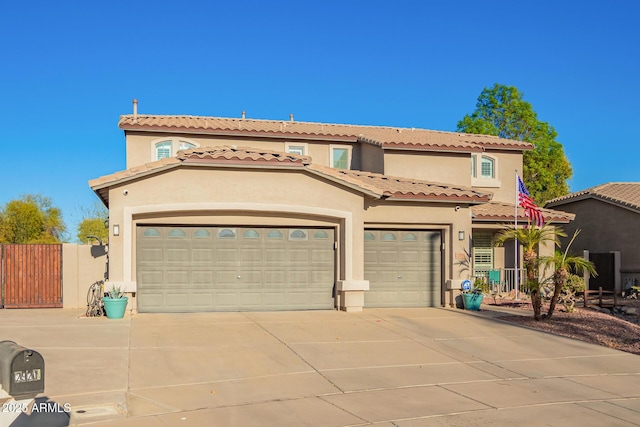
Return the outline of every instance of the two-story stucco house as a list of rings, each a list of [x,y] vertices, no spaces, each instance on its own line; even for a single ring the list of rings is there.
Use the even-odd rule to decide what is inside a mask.
[[[119,126],[126,136],[126,170],[92,180],[90,186],[109,209],[109,235],[110,281],[125,287],[132,295],[132,308],[142,312],[172,312],[321,309],[361,310],[367,307],[402,307],[441,306],[449,303],[446,285],[488,270],[513,267],[514,250],[491,247],[492,234],[515,217],[515,170],[522,170],[522,154],[531,144],[489,136],[403,128],[301,122],[239,118],[148,115],[137,114],[135,102],[133,115],[121,116]],[[545,209],[547,221],[566,224],[573,216]]]

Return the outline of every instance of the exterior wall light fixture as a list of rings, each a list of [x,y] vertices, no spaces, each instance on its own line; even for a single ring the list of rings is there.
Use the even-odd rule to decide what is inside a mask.
[[[458,239],[462,241],[463,240],[465,240],[465,232],[464,230],[460,230],[458,233]]]
[[[113,235],[115,236],[119,236],[119,224],[114,224],[113,227]]]

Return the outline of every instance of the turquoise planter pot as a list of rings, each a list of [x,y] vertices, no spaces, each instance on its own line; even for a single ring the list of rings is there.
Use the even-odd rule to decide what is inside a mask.
[[[106,297],[102,299],[103,301],[107,317],[113,319],[118,319],[123,318],[126,308],[128,300],[128,297],[124,297],[119,299],[113,299]]]
[[[462,294],[464,307],[465,309],[479,311],[484,295],[482,294],[470,293]]]

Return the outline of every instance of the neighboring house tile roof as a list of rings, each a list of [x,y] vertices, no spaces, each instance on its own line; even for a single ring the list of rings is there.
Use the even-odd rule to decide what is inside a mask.
[[[333,124],[306,122],[190,116],[150,115],[137,115],[124,115],[120,117],[119,127],[126,131],[156,131],[193,133],[202,134],[292,138],[352,142],[360,141],[381,146],[386,149],[400,149],[442,151],[479,152],[486,149],[523,150],[533,149],[533,145],[529,143],[501,138],[495,136],[427,130],[426,129],[355,125]]]
[[[301,169],[357,190],[374,197],[422,201],[446,201],[472,204],[488,202],[491,198],[491,193],[486,193],[463,187],[402,178],[392,177],[374,173],[349,170],[341,170],[313,164],[308,156],[301,156],[293,154],[230,146],[199,148],[179,151],[176,157],[167,158],[89,181],[89,185],[104,201],[108,201],[108,187],[184,165],[195,164],[203,164],[245,167],[272,167],[276,168],[291,167]]]
[[[634,210],[640,211],[640,182],[615,182],[613,183],[607,183],[581,191],[573,193],[550,200],[544,205],[551,207],[558,206],[590,198],[600,200]]]
[[[496,202],[491,202],[484,204],[478,205],[471,208],[474,221],[514,221],[515,213],[515,205],[506,203]],[[568,223],[575,218],[575,214],[543,208],[541,210],[546,222],[563,223]],[[529,219],[525,216],[523,207],[518,207],[518,221],[527,222]]]

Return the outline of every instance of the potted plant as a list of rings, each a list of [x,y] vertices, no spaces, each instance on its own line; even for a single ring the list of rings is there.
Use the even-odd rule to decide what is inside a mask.
[[[121,289],[121,288],[115,285],[111,285],[113,286],[108,290],[106,295],[103,299],[104,307],[108,318],[119,319],[123,317],[127,306],[128,298]]]
[[[469,290],[464,290],[462,294],[463,304],[465,309],[479,311],[484,295],[482,289],[478,287],[474,287],[473,289]]]

